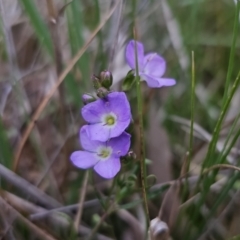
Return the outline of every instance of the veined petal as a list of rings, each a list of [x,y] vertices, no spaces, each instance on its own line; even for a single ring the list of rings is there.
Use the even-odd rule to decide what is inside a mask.
[[[129,125],[130,123],[130,119],[125,120],[127,121],[117,121],[116,125],[112,128],[110,130],[110,138],[118,137],[118,136],[122,134]]]
[[[99,141],[101,142],[105,142],[111,138],[117,137],[123,133],[130,123],[130,119],[125,120],[127,121],[117,121],[115,125],[113,126],[109,126],[101,124],[103,123],[88,125],[86,126],[87,134],[91,140]]]
[[[99,161],[95,156],[94,154],[86,151],[76,151],[71,154],[70,159],[75,166],[82,169],[87,169],[92,167]]]
[[[152,76],[159,77],[163,76],[166,70],[166,63],[164,59],[159,55],[155,53],[148,53],[144,58],[144,73]]]
[[[131,40],[128,44],[126,48],[126,54],[125,52],[126,60],[131,69],[135,69],[135,41],[133,40]],[[144,64],[144,47],[142,43],[138,42],[136,42],[137,46],[136,45],[137,49],[138,61],[138,66],[140,72],[143,68]]]
[[[111,138],[107,144],[109,146],[113,149],[112,155],[116,157],[124,156],[128,153],[130,146],[130,141],[131,135],[125,132],[123,132],[120,136],[113,138]]]
[[[81,144],[82,148],[85,150],[92,152],[97,152],[97,148],[102,145],[103,145],[103,143],[98,141],[91,140],[88,135],[87,132],[87,125],[86,125],[82,127],[79,132],[79,137]]]
[[[123,92],[115,92],[108,94],[107,98],[109,103],[109,107],[110,111],[114,113],[119,121],[125,121],[131,118],[131,112],[130,105],[125,93]]]
[[[146,81],[148,86],[152,88],[159,88],[165,86],[172,86],[176,84],[176,81],[174,79],[168,78],[161,78],[152,76],[145,74],[141,74],[141,78]]]
[[[98,174],[104,178],[109,179],[113,178],[119,171],[121,167],[120,160],[121,159],[117,158],[112,157],[107,160],[103,161],[99,161],[94,167],[94,169]]]
[[[106,109],[105,102],[101,99],[99,99],[95,101],[86,105],[82,108],[82,115],[85,120],[90,123],[99,123],[101,120],[101,116],[106,113]]]
[[[105,127],[102,123],[99,123],[95,124],[91,124],[86,126],[87,135],[88,135],[91,140],[99,141],[104,142],[108,140],[111,136],[110,135],[111,130],[110,127],[106,126]]]

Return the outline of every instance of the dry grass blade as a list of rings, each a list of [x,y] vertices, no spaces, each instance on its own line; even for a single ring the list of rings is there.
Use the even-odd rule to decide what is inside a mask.
[[[149,239],[154,240],[168,240],[170,237],[170,232],[177,218],[180,205],[179,194],[181,182],[177,181],[175,181],[170,187],[167,192],[163,200],[163,201],[159,214],[155,219],[151,220],[149,231]]]
[[[1,191],[1,196],[15,209],[19,212],[29,216],[30,215],[30,219],[31,221],[35,221],[39,222],[43,219],[32,219],[30,214],[41,214],[48,210],[45,210],[47,209],[34,205],[35,204],[29,202],[10,193],[5,191]],[[61,214],[59,214],[55,211],[56,212],[50,212],[46,217],[42,223],[47,224],[47,227],[54,229],[57,227],[62,230],[61,233],[62,234],[66,232],[69,232],[69,229],[73,227],[72,226],[71,221]],[[80,225],[78,229],[78,233],[82,235],[88,235],[91,231],[91,229],[87,227]],[[102,240],[112,240],[112,239],[101,234],[96,234],[97,238],[97,239]]]
[[[52,208],[61,206],[61,204],[54,199],[49,196],[37,188],[33,185],[28,182],[24,179],[17,175],[13,172],[8,169],[1,164],[0,165],[0,176],[19,190],[23,193],[30,197],[33,200],[39,203],[48,208]]]
[[[35,225],[23,216],[16,210],[11,206],[2,198],[0,198],[0,201],[2,205],[4,205],[5,208],[8,209],[21,221],[33,232],[41,239],[46,240],[56,240],[55,238],[51,236]]]
[[[132,235],[133,238],[139,240],[143,240],[144,238],[144,229],[141,224],[131,213],[124,209],[119,209],[117,212],[118,216],[127,223],[130,229],[131,229]]]
[[[78,212],[77,212],[74,224],[75,225],[75,229],[78,229],[79,225],[80,225],[81,219],[83,208],[84,201],[86,193],[87,186],[89,173],[88,170],[85,174],[81,190],[80,189],[79,204]]]
[[[63,81],[67,75],[78,61],[87,49],[97,34],[103,27],[107,21],[111,16],[115,10],[118,5],[120,1],[116,1],[115,5],[112,8],[92,34],[89,39],[86,43],[78,52],[75,56],[70,62],[66,68],[59,77],[56,84],[52,88],[49,93],[43,100],[36,110],[27,127],[27,128],[24,133],[22,139],[17,147],[13,165],[13,170],[16,171],[21,153],[26,142],[36,122],[49,101],[51,99],[55,92]]]
[[[236,170],[240,172],[240,168],[232,165],[226,164],[216,164],[209,168],[204,171],[203,174],[205,174],[215,169],[222,169],[220,168],[227,169],[231,169]]]
[[[179,197],[180,185],[179,181],[178,181],[174,183],[176,184],[171,185],[171,186],[168,190],[163,200],[163,202],[161,208],[159,212],[159,216],[158,217],[168,225],[170,229],[172,228],[174,224],[178,214],[180,203]]]

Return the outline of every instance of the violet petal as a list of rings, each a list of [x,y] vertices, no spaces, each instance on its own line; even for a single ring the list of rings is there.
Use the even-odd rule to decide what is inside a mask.
[[[111,132],[109,127],[107,126],[105,126],[101,123],[96,123],[98,124],[87,125],[86,127],[87,133],[90,139],[92,140],[104,142],[108,140],[111,137],[110,132]]]
[[[130,147],[130,141],[131,135],[125,132],[124,131],[121,135],[115,138],[110,139],[108,143],[106,144],[109,146],[113,149],[113,153],[112,154],[117,157],[121,156],[125,156],[128,152]]]
[[[82,127],[79,132],[79,137],[81,144],[82,148],[85,150],[92,152],[97,152],[97,148],[102,145],[103,145],[102,143],[98,141],[94,141],[90,139],[88,134],[87,133],[87,125],[86,125]]]
[[[176,80],[172,78],[160,78],[160,82],[162,86],[172,86],[176,84]]]
[[[159,77],[163,76],[166,70],[166,63],[164,59],[162,57],[155,53],[148,53],[144,58],[144,73],[152,76]]]
[[[70,159],[75,166],[82,169],[87,169],[94,166],[99,160],[95,157],[94,153],[92,153],[85,151],[76,151],[71,154]]]
[[[110,111],[114,113],[119,121],[125,121],[129,119],[131,119],[131,112],[130,105],[127,98],[125,93],[123,92],[112,92],[114,93],[110,93],[107,98],[108,98],[109,102],[109,107]]]
[[[129,125],[130,123],[130,119],[125,120],[127,121],[117,121],[117,123],[114,127],[110,129],[110,138],[117,137],[122,134]]]
[[[126,60],[131,69],[135,69],[135,41],[133,40],[131,40],[128,44],[126,48],[126,54],[125,52]],[[138,42],[136,42],[137,46],[138,64],[139,71],[141,71],[143,69],[144,63],[144,47],[142,43]]]
[[[101,176],[104,178],[109,179],[113,178],[119,171],[121,167],[120,160],[119,158],[110,157],[109,159],[104,161],[100,161],[94,166],[94,170]]]
[[[146,81],[147,85],[152,88],[159,88],[165,86],[172,86],[176,84],[176,81],[174,79],[168,78],[160,78],[152,76],[145,74],[141,74],[141,78]]]
[[[95,101],[86,105],[82,108],[82,115],[85,120],[90,123],[97,123],[101,121],[101,116],[106,112],[105,108],[105,104],[103,100],[99,99]]]

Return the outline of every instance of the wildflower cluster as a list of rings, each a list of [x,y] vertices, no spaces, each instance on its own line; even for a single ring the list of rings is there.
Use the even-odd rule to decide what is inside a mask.
[[[70,157],[73,164],[77,167],[83,169],[87,169],[93,167],[96,172],[101,176],[108,179],[112,178],[119,172],[121,167],[120,158],[124,156],[128,153],[130,146],[130,140],[131,136],[125,132],[131,121],[131,109],[125,93],[123,92],[110,92],[109,88],[112,86],[112,74],[108,71],[103,71],[99,77],[95,76],[94,75],[93,82],[98,98],[97,99],[87,94],[83,94],[83,101],[85,105],[81,110],[82,116],[88,124],[83,126],[80,130],[79,135],[79,139],[83,150],[73,152]],[[136,41],[136,47],[138,59],[139,73],[140,77],[147,82],[149,87],[154,87],[171,86],[176,83],[174,79],[166,78],[162,78],[166,68],[165,60],[156,53],[151,53],[144,56],[144,48],[142,44]],[[126,47],[126,60],[135,76],[135,43],[132,39]]]
[[[130,123],[131,117],[130,105],[124,92],[108,92],[105,96],[87,104],[82,109],[82,117],[89,123],[80,129],[79,136],[83,151],[77,151],[73,153],[70,158],[74,165],[80,168],[85,169],[92,167],[101,176],[108,179],[113,178],[119,171],[121,166],[120,161],[120,157],[124,156],[127,154],[130,147],[130,135],[124,131]],[[85,102],[93,100],[88,95],[84,95]],[[104,79],[109,81],[109,78]],[[101,85],[100,89],[103,85],[99,82]],[[103,83],[107,83],[104,80]],[[102,94],[101,90],[100,94]]]

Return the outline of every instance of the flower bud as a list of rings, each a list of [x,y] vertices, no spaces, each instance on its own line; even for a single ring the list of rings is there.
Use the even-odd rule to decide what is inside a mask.
[[[107,96],[109,93],[109,92],[106,88],[102,87],[100,87],[97,91],[97,95],[99,98],[103,98]]]
[[[108,89],[111,87],[113,81],[113,77],[111,72],[107,70],[105,70],[101,72],[100,75],[100,81],[102,86]]]
[[[92,76],[93,86],[95,90],[98,90],[100,87],[101,89],[101,86],[100,79],[95,75]]]
[[[96,100],[94,97],[88,94],[83,94],[82,97],[83,104],[85,105]]]
[[[136,157],[136,153],[135,153],[131,150],[130,150],[127,155],[127,157],[133,160],[136,160],[137,156]]]

